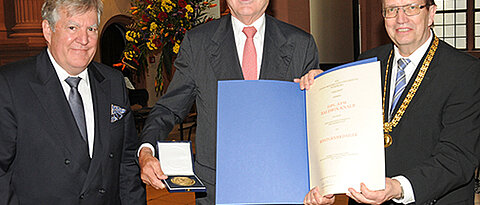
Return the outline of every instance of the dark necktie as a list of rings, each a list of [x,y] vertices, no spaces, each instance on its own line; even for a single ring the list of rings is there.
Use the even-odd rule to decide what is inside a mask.
[[[406,58],[400,58],[398,61],[398,67],[394,92],[393,102],[390,111],[389,119],[390,121],[393,117],[394,113],[393,112],[400,98],[400,97],[405,89],[406,85],[406,78],[404,69],[405,69],[407,65],[411,62],[410,59]]]
[[[82,78],[76,77],[68,77],[65,81],[68,83],[71,88],[69,95],[69,103],[76,122],[79,129],[82,137],[84,141],[88,144],[87,132],[86,125],[84,109],[83,102],[80,94],[78,90],[78,85],[81,79]]]

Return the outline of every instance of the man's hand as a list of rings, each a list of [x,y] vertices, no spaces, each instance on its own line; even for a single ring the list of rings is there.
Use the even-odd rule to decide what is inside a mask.
[[[384,190],[372,191],[367,188],[364,183],[361,183],[360,193],[353,188],[349,188],[350,193],[347,193],[347,195],[354,200],[359,203],[372,204],[381,204],[386,201],[396,198],[396,199],[400,199],[403,195],[401,186],[399,181],[390,178],[386,178],[386,185]]]
[[[304,204],[309,205],[319,205],[330,204],[334,204],[335,200],[335,196],[332,194],[326,195],[324,196],[320,195],[318,187],[314,187],[313,189],[308,192],[304,199]]]
[[[314,77],[323,72],[321,69],[311,69],[307,74],[303,76],[299,79],[294,79],[294,83],[295,82],[300,84],[301,91],[302,90],[306,89],[307,91],[314,82]]]
[[[151,148],[145,147],[143,148],[142,148],[139,154],[139,163],[141,171],[141,178],[144,183],[148,185],[150,185],[156,189],[162,189],[166,186],[162,183],[161,179],[166,179],[168,178],[163,172],[160,166],[158,159],[153,156]]]

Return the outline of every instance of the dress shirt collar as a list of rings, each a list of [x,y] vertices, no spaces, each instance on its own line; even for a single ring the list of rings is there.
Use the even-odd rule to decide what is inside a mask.
[[[73,76],[69,74],[56,62],[51,53],[48,48],[47,51],[47,52],[50,59],[56,72],[58,77],[61,82],[63,82],[69,77],[79,77],[83,79],[87,86],[89,86],[88,71],[88,67],[76,76]]]
[[[263,36],[265,29],[265,14],[262,15],[262,16],[253,23],[250,25],[246,25],[244,24],[239,20],[233,16],[231,16],[232,21],[232,25],[235,37],[236,36],[242,36],[246,35],[242,31],[244,27],[253,26],[257,31],[255,34],[254,38],[256,38],[259,36]],[[261,34],[262,35],[257,35],[257,34]]]

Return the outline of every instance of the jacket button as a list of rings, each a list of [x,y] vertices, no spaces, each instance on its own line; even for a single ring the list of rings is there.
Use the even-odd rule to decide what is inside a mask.
[[[111,152],[109,155],[110,158],[113,158],[114,156],[113,152],[112,154]]]
[[[84,194],[81,194],[80,197],[80,199],[84,199],[85,198]]]
[[[105,194],[106,191],[104,189],[100,189],[97,191],[101,194]]]
[[[70,164],[71,161],[69,159],[65,159],[64,163],[67,165]]]

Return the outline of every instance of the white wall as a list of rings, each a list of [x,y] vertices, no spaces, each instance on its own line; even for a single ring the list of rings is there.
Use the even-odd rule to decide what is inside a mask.
[[[352,0],[310,0],[310,24],[311,32],[315,39],[319,50],[320,63],[342,63],[352,61],[354,60],[353,35],[353,17]]]

